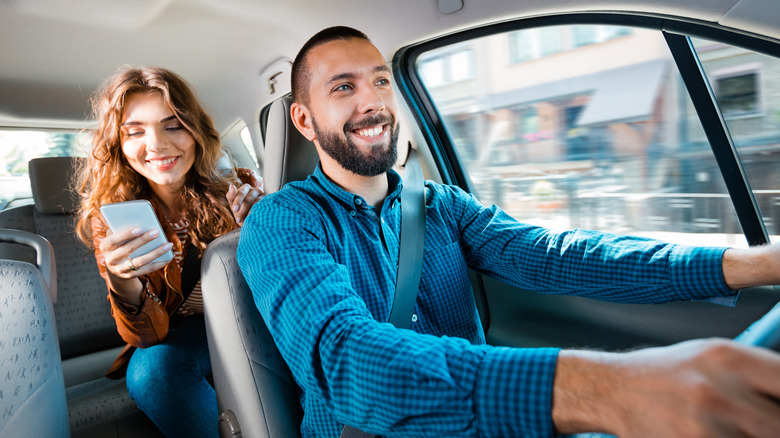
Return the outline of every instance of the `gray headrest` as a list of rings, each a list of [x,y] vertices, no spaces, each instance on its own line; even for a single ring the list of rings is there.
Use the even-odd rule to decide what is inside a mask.
[[[45,157],[32,159],[29,163],[29,172],[33,197],[36,210],[45,214],[69,214],[77,210],[78,204],[78,198],[71,190],[71,179],[75,170],[84,158],[78,157]]]
[[[282,188],[286,183],[305,179],[315,168],[319,160],[315,146],[302,135],[292,123],[290,109],[292,102],[292,97],[286,96],[274,101],[269,111],[266,134],[264,157],[264,186],[266,193],[272,193]]]

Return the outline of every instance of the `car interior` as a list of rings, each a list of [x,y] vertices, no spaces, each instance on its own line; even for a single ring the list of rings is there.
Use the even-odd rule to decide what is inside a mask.
[[[220,436],[300,436],[299,427],[302,415],[297,392],[297,387],[262,318],[255,307],[252,293],[245,281],[237,263],[236,254],[240,230],[235,230],[213,241],[204,252],[202,266],[203,287],[219,293],[204,295],[204,314],[206,318],[207,334],[214,376],[215,387],[223,388],[218,394]],[[266,160],[268,170],[265,174],[264,188],[269,194],[279,190],[285,183],[304,179],[316,166],[318,159],[314,145],[295,129],[289,116],[292,99],[286,95],[273,103],[268,113]],[[247,387],[247,381],[256,383]]]
[[[393,73],[402,129],[399,145],[410,144],[417,152],[426,179],[459,186],[487,205],[496,204],[519,220],[556,229],[581,228],[657,238],[682,244],[745,247],[777,241],[780,223],[780,6],[759,0],[554,0],[400,0],[393,2],[287,0],[141,0],[129,4],[117,0],[59,2],[0,1],[0,243],[0,436],[149,437],[163,436],[129,396],[123,382],[103,377],[122,347],[93,254],[75,237],[73,171],[89,150],[91,96],[97,85],[123,65],[154,65],[171,69],[190,83],[220,129],[229,165],[253,169],[263,177],[266,194],[307,176],[319,161],[313,146],[295,129],[290,120],[290,66],[300,46],[317,31],[332,25],[352,26],[366,33],[384,56]],[[772,286],[743,289],[734,308],[700,301],[647,305],[612,303],[514,287],[472,270],[474,298],[489,344],[522,347],[590,348],[619,351],[707,337],[735,338],[778,305],[780,293]],[[221,437],[298,437],[301,415],[298,388],[258,312],[235,258],[240,229],[213,240],[202,256],[204,305]],[[744,342],[778,347],[780,322],[764,320]]]
[[[4,337],[3,350],[4,354],[3,369],[14,379],[15,391],[4,391],[3,399],[4,415],[3,434],[11,430],[24,431],[32,436],[68,436],[68,411],[53,306],[57,299],[56,266],[52,247],[47,240],[33,233],[10,229],[1,229],[0,241],[23,245],[35,251],[35,264],[13,260],[0,259],[0,271],[4,274],[0,279],[0,288],[3,292],[2,319]]]

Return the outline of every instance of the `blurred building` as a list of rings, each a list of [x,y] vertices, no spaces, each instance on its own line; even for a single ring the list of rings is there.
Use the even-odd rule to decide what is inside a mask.
[[[532,219],[556,211],[568,221],[561,226],[590,227],[616,226],[628,231],[656,230],[739,233],[739,227],[708,144],[662,34],[650,29],[594,25],[567,25],[521,30],[457,44],[422,55],[418,62],[421,75],[483,200],[498,203],[520,219]],[[775,59],[731,46],[695,39],[694,44],[743,161],[769,227],[777,209],[780,180],[778,148],[780,141],[780,65]],[[541,180],[546,183],[546,211],[538,194]]]

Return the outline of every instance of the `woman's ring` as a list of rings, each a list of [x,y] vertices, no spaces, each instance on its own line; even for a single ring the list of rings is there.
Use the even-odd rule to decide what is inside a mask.
[[[137,269],[136,265],[135,267],[132,260],[133,259],[128,258],[128,269],[132,271],[136,271]]]

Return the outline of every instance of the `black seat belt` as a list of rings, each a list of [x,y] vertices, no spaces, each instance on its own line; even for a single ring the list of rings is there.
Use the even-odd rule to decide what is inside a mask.
[[[416,155],[416,150],[409,145],[409,150],[403,177],[404,186],[401,195],[401,228],[399,242],[399,262],[394,299],[389,318],[389,322],[398,328],[410,328],[421,274],[425,229],[425,190],[422,170]],[[371,438],[375,436],[350,426],[345,426],[339,438]]]
[[[414,311],[421,273],[425,230],[425,190],[422,172],[415,150],[410,146],[404,173],[404,185],[401,197],[401,228],[399,242],[399,263],[394,300],[389,318],[389,322],[398,328],[411,328],[413,310]]]

